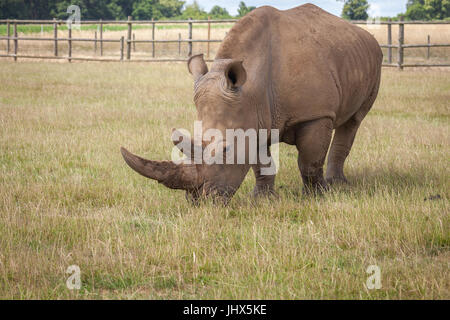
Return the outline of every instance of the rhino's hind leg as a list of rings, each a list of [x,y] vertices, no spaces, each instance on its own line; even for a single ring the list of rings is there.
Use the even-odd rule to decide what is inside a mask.
[[[360,121],[357,121],[353,116],[345,123],[336,129],[332,144],[329,152],[326,175],[326,181],[331,184],[338,183],[347,183],[347,180],[344,174],[343,167],[344,169],[344,163],[350,151],[354,141],[354,139],[360,124]]]
[[[372,92],[367,99],[362,105],[360,109],[346,122],[336,129],[335,133],[328,157],[326,177],[327,182],[331,184],[338,182],[347,182],[343,169],[344,167],[344,163],[351,149],[358,129],[361,123],[372,107],[376,99],[380,85],[380,78],[381,68],[378,73],[376,82]]]
[[[329,117],[316,120],[307,122],[299,125],[296,131],[296,145],[299,152],[298,163],[304,185],[304,193],[308,194],[313,193],[321,193],[329,188],[323,176],[323,168],[327,152],[331,141],[333,126],[332,120]]]

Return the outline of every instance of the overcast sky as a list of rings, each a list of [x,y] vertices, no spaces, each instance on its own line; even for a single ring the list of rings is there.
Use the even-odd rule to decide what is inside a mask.
[[[343,2],[334,0],[258,0],[243,0],[247,6],[254,6],[258,7],[264,5],[269,5],[281,9],[287,9],[306,3],[312,3],[333,14],[340,16],[342,10]],[[407,0],[368,0],[371,6],[369,10],[369,15],[373,17],[380,16],[395,16],[399,13],[406,12],[406,4]],[[213,6],[218,5],[227,9],[232,15],[236,15],[238,6],[241,0],[218,0],[214,1],[202,0],[197,0],[200,5],[209,12],[209,11]],[[187,3],[192,3],[194,0],[187,0]]]

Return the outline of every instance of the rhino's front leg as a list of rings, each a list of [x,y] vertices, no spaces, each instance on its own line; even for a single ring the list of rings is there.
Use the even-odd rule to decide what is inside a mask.
[[[296,145],[299,153],[298,160],[298,164],[304,185],[304,189],[303,192],[307,194],[314,193],[321,193],[324,191],[328,190],[328,186],[323,176],[323,168],[326,156],[331,140],[333,128],[333,124],[331,118],[324,118],[315,120],[300,124],[296,131]]]
[[[276,195],[275,191],[274,190],[275,174],[273,175],[265,175],[261,173],[261,168],[265,167],[263,165],[258,164],[253,166],[252,167],[252,168],[254,172],[256,180],[256,183],[253,191],[253,195],[256,197],[265,196]]]

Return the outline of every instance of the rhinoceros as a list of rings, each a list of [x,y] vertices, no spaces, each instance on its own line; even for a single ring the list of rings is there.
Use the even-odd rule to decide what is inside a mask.
[[[257,8],[239,20],[224,38],[209,71],[202,54],[191,56],[188,61],[188,69],[194,80],[194,102],[204,130],[214,128],[223,131],[227,129],[278,129],[280,142],[295,145],[298,151],[298,165],[306,193],[320,193],[328,189],[329,184],[347,181],[343,169],[346,160],[361,122],[372,107],[379,89],[382,60],[382,52],[375,38],[368,32],[311,4],[307,4],[283,11],[267,6]],[[195,201],[202,197],[211,196],[228,201],[240,186],[251,167],[256,177],[255,195],[274,194],[275,174],[265,175],[260,173],[266,164],[258,163],[224,164],[184,163],[146,160],[121,148],[122,155],[128,165],[143,176],[156,180],[169,188],[186,190],[187,197]],[[323,167],[329,149],[326,174],[324,178]],[[192,142],[193,148],[201,146]],[[271,140],[267,139],[267,148]]]

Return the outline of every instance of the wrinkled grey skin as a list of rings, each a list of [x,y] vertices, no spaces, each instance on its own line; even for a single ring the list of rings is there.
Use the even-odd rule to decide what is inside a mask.
[[[308,4],[284,11],[267,6],[258,8],[241,19],[230,31],[222,43],[218,53],[209,71],[202,54],[193,56],[188,60],[188,67],[195,80],[194,97],[199,119],[203,121],[203,132],[210,128],[219,129],[225,138],[225,129],[279,129],[281,142],[296,146],[299,152],[298,165],[306,192],[320,192],[328,188],[328,184],[346,181],[343,170],[344,162],[349,153],[359,125],[372,106],[378,93],[381,72],[382,54],[377,41],[366,31],[324,11],[313,5]],[[202,196],[217,195],[228,201],[239,187],[251,166],[255,174],[256,184],[254,191],[256,195],[273,194],[275,176],[264,176],[260,174],[261,165],[232,165],[178,164],[145,160],[130,153],[122,148],[122,153],[125,160],[135,171],[159,182],[170,188],[186,190],[189,198],[195,200]],[[330,144],[326,177],[323,176],[323,167]],[[192,148],[203,148],[193,143]],[[335,134],[332,142],[333,129]]]

